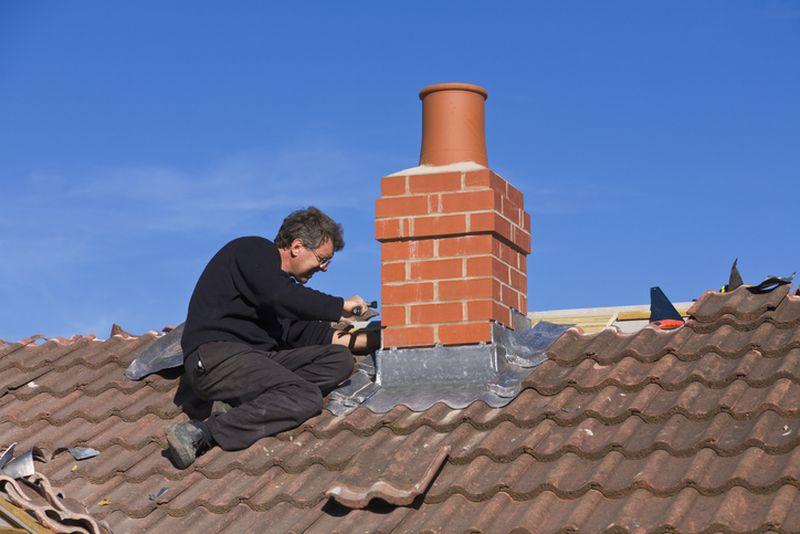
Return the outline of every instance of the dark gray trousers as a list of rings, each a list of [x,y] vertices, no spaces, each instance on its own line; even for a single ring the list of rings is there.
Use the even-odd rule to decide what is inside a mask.
[[[239,450],[247,447],[259,439],[295,427],[321,411],[323,398],[352,373],[354,362],[353,354],[345,347],[338,345],[317,345],[277,351],[262,351],[245,344],[228,342],[205,343],[185,358],[184,371],[187,382],[202,400],[223,400],[233,407],[225,413],[212,413],[206,422],[214,440],[225,450]]]

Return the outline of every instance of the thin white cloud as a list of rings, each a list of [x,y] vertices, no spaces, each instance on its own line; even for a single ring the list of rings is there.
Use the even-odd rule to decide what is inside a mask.
[[[288,211],[310,205],[332,210],[345,208],[371,213],[380,175],[390,167],[384,155],[364,153],[332,147],[309,148],[286,147],[280,150],[251,150],[226,157],[199,171],[159,165],[142,165],[108,168],[94,167],[63,174],[35,172],[3,187],[4,205],[0,213],[0,247],[7,259],[0,268],[0,275],[7,284],[21,265],[35,277],[48,272],[55,274],[67,264],[89,264],[95,255],[94,246],[98,241],[117,238],[122,242],[154,236],[196,233],[230,234],[256,220],[269,227],[277,224]],[[364,187],[372,179],[374,187]]]
[[[377,158],[330,149],[299,150],[287,149],[279,152],[252,151],[227,158],[202,172],[194,173],[178,169],[152,166],[111,169],[100,171],[67,194],[79,203],[91,201],[118,205],[122,211],[109,213],[114,226],[123,225],[130,231],[161,231],[178,232],[230,228],[257,212],[275,210],[281,212],[309,205],[316,205],[321,208],[372,205],[365,197],[374,193],[362,185],[370,177],[364,173]],[[136,218],[131,211],[142,216]]]

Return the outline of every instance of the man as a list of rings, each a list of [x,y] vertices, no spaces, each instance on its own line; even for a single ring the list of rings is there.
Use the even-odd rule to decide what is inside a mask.
[[[190,301],[187,320],[181,342],[184,355],[184,378],[200,399],[225,401],[231,407],[226,411],[213,412],[206,421],[193,420],[170,426],[166,432],[169,453],[178,468],[186,468],[201,454],[216,443],[225,450],[244,449],[259,439],[296,426],[321,411],[323,397],[351,374],[355,362],[350,349],[368,351],[378,348],[375,338],[334,335],[331,322],[354,322],[359,309],[363,313],[368,310],[367,303],[358,295],[345,299],[331,296],[303,286],[317,271],[327,271],[335,252],[344,247],[341,226],[318,209],[311,207],[292,213],[284,220],[274,242],[258,237],[244,237],[231,241],[212,258],[200,277]]]

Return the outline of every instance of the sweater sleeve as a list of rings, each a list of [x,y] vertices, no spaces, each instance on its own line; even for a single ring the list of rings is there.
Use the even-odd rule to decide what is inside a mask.
[[[234,269],[237,274],[237,285],[243,285],[239,289],[257,308],[271,310],[279,316],[297,319],[331,321],[337,321],[342,315],[344,300],[310,288],[296,282],[281,270],[280,255],[272,242],[262,238],[244,238],[234,257]]]

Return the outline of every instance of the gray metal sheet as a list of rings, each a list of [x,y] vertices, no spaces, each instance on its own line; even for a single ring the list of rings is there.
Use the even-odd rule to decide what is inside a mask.
[[[29,450],[23,454],[7,462],[1,472],[13,478],[16,479],[29,476],[35,474],[34,459],[45,463],[47,460],[40,448],[34,446]]]
[[[167,369],[183,366],[183,353],[180,343],[185,323],[183,323],[157,340],[145,349],[129,366],[124,373],[126,377],[132,380],[140,380],[150,374]]]
[[[4,452],[0,456],[0,471],[10,461],[12,460],[15,448],[18,443],[14,442],[6,448]]]
[[[99,455],[99,451],[95,449],[87,447],[59,447],[54,450],[51,456],[51,460],[63,452],[69,452],[74,459],[78,461],[92,458]]]
[[[449,347],[439,346],[426,348],[379,350],[374,357],[375,378],[369,375],[373,365],[368,361],[338,389],[331,393],[326,409],[337,415],[345,415],[362,405],[377,413],[384,413],[399,405],[405,406],[413,411],[423,411],[440,402],[454,409],[461,409],[480,399],[493,408],[505,406],[519,394],[523,381],[532,370],[546,360],[546,349],[571,326],[540,322],[533,328],[519,319],[516,332],[493,324],[492,342],[487,344]]]
[[[492,378],[498,371],[497,352],[493,343],[477,345],[456,347],[440,346],[422,349],[398,349],[377,351],[376,357],[377,383],[386,386],[409,385],[421,383],[434,384],[455,382],[460,383],[470,382],[483,383]]]

